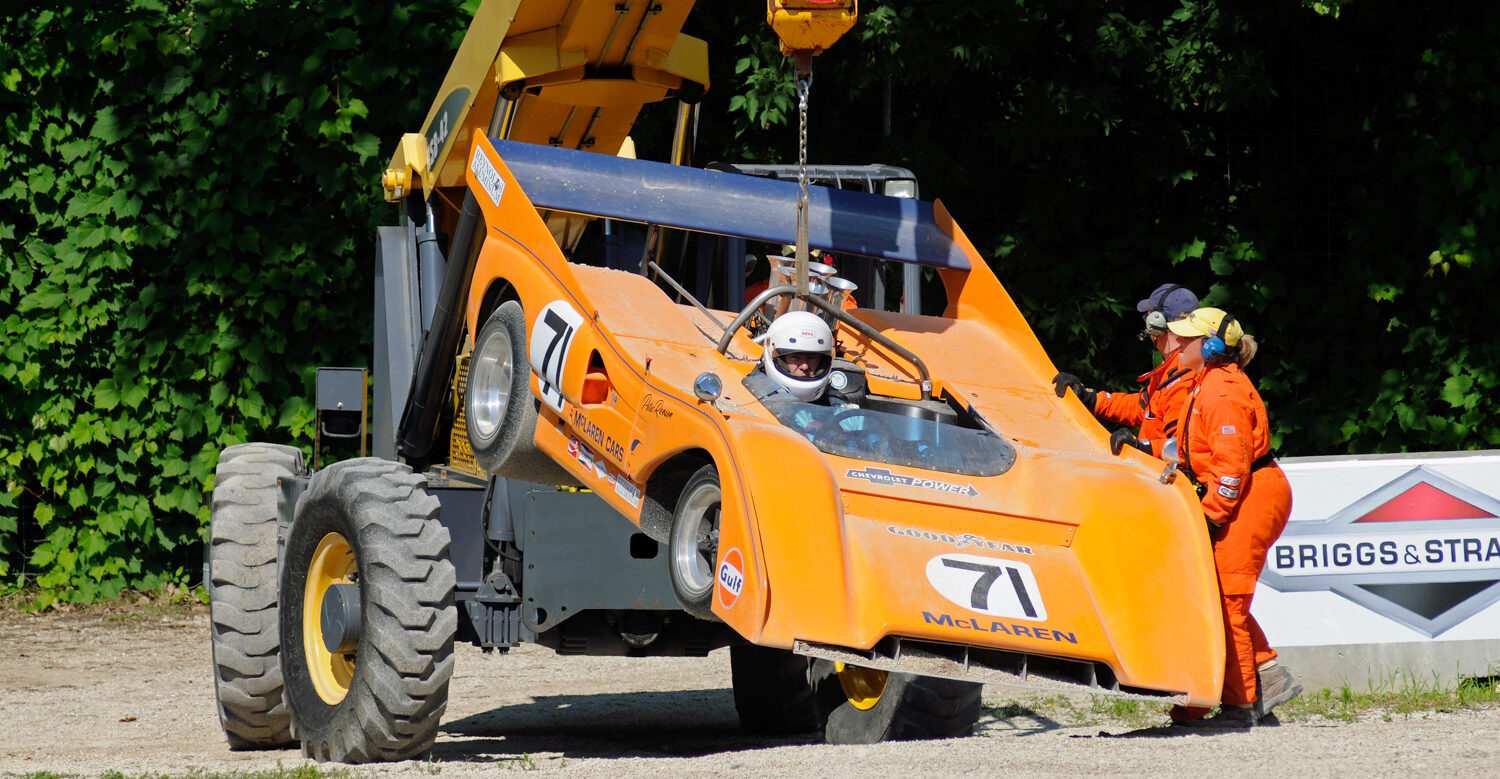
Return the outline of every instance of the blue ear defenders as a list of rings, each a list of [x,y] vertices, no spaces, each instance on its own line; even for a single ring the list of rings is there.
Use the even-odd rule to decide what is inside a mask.
[[[1205,363],[1211,364],[1229,359],[1231,350],[1224,340],[1225,335],[1230,324],[1236,321],[1233,315],[1226,313],[1223,318],[1215,334],[1205,339],[1201,345],[1201,354]]]

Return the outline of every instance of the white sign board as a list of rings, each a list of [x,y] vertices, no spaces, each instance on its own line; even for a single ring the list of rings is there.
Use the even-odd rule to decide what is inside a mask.
[[[1500,640],[1500,452],[1325,458],[1290,458],[1279,461],[1293,487],[1293,510],[1286,530],[1269,552],[1252,608],[1273,647],[1295,647]]]

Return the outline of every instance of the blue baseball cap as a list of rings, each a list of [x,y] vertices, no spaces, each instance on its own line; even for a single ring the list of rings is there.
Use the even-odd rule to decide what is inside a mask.
[[[1155,289],[1149,297],[1138,302],[1137,307],[1138,312],[1145,313],[1160,311],[1168,322],[1188,317],[1199,305],[1199,299],[1192,291],[1181,285],[1173,284],[1164,284]]]

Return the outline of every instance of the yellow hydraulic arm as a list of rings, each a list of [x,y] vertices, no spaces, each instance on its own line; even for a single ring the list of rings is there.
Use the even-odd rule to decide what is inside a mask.
[[[676,96],[692,103],[709,86],[706,42],[679,33],[694,0],[483,0],[419,133],[404,134],[382,178],[385,200],[396,201],[420,186],[428,197],[434,188],[462,184],[464,160],[451,158],[453,150],[467,150],[474,132],[488,132],[519,141],[563,146],[611,154],[618,153],[643,104]]]

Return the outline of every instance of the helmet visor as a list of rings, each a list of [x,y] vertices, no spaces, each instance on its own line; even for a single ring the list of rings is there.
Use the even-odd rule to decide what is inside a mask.
[[[773,357],[773,361],[777,369],[787,376],[798,379],[807,380],[814,380],[822,378],[829,370],[831,363],[829,355],[817,352],[793,351],[777,352]]]

